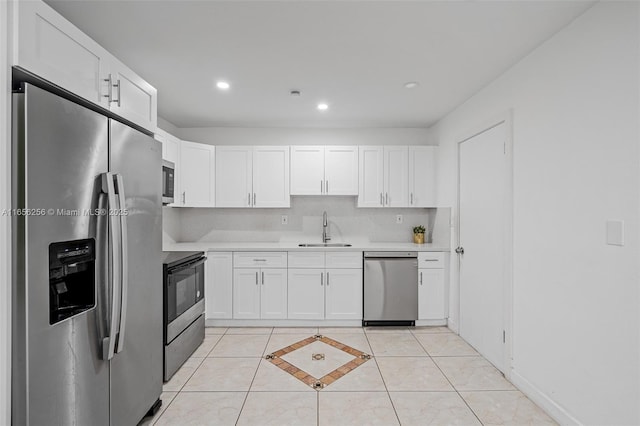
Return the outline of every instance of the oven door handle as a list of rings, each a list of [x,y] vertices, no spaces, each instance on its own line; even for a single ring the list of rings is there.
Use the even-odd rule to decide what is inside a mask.
[[[203,257],[196,260],[186,264],[180,265],[174,268],[167,270],[168,274],[176,273],[199,265],[204,263],[205,262],[207,258]]]

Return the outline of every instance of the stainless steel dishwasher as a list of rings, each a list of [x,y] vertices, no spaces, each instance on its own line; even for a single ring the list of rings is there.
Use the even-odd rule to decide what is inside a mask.
[[[363,326],[380,325],[415,325],[418,312],[418,271],[417,252],[364,252],[364,293]]]

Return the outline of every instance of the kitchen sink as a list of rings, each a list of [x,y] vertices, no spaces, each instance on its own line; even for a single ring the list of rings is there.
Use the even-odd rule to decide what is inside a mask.
[[[349,247],[353,246],[351,244],[343,243],[305,243],[297,245],[300,247]]]

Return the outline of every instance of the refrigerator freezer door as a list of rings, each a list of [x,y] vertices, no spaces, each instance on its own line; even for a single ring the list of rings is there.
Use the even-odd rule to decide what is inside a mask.
[[[116,191],[124,190],[125,205],[120,207],[126,209],[126,235],[127,246],[122,248],[126,258],[128,273],[123,285],[123,293],[126,297],[126,305],[121,316],[120,332],[125,337],[117,343],[119,348],[111,361],[111,425],[135,425],[160,396],[162,389],[163,355],[162,279],[161,234],[162,221],[161,214],[162,186],[161,144],[152,138],[111,119],[110,126],[111,144],[110,171],[122,181]]]
[[[14,246],[15,252],[13,304],[13,423],[34,425],[73,424],[107,425],[109,421],[109,363],[101,360],[101,333],[104,325],[97,314],[101,303],[100,290],[106,281],[104,238],[96,238],[97,216],[90,214],[89,209],[97,208],[100,190],[99,175],[107,171],[108,147],[108,118],[26,83],[24,94],[14,95],[13,156],[14,160],[13,207],[26,209],[27,215],[14,216]],[[95,238],[95,279],[78,280],[77,285],[96,286],[85,290],[96,292],[96,307],[57,322],[50,323],[50,285],[49,256],[51,243]],[[60,295],[66,291],[69,283],[58,282]],[[78,267],[70,264],[65,274]]]

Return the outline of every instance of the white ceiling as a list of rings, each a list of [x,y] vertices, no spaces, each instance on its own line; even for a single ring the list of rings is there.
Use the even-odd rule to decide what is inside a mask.
[[[158,114],[178,127],[238,126],[350,127],[428,127],[482,88],[592,5],[591,1],[245,1],[93,0],[89,1],[47,0],[49,4],[157,88],[159,93]],[[227,93],[214,88],[216,79],[227,79],[233,86]],[[420,81],[420,86],[412,91],[402,87],[407,81]],[[331,105],[327,112],[319,112],[315,107],[320,100]],[[288,93],[293,89],[301,90],[302,96],[293,99]]]

